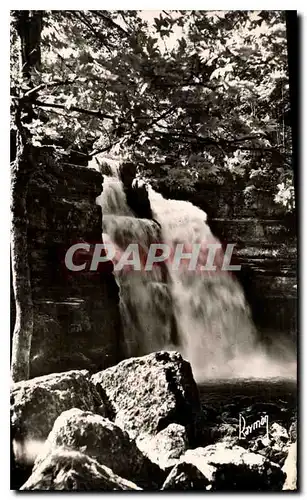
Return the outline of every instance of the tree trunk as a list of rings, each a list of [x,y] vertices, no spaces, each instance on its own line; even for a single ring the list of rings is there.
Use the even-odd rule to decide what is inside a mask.
[[[27,196],[29,181],[34,164],[33,157],[33,148],[31,144],[31,137],[25,127],[23,127],[22,116],[24,121],[29,123],[33,117],[31,103],[20,100],[17,106],[16,117],[17,132],[16,137],[17,144],[15,160],[12,164],[11,177],[11,249],[12,281],[15,301],[16,317],[13,335],[11,363],[11,375],[14,382],[29,379],[31,345],[33,329],[33,305],[27,247],[27,229],[28,225],[27,212]],[[31,72],[33,68],[39,69],[40,59],[40,53],[41,13],[34,11],[15,11],[16,26],[20,39],[21,61],[21,74],[31,88]]]
[[[11,367],[11,374],[14,382],[27,379],[29,378],[29,367],[32,335],[33,331],[33,309],[30,276],[30,271],[28,262],[27,243],[27,210],[26,201],[30,171],[26,156],[26,149],[21,144],[18,149],[17,156],[12,168],[11,175],[11,248],[12,270],[12,278],[14,293],[16,313],[15,325],[13,335]]]

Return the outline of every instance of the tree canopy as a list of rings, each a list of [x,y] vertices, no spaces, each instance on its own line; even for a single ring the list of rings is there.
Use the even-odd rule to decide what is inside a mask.
[[[223,183],[230,178],[244,178],[247,195],[269,180],[274,187],[275,200],[291,212],[294,202],[294,194],[291,163],[291,129],[289,121],[289,91],[285,12],[279,11],[156,11],[154,16],[148,11],[43,11],[40,39],[40,64],[21,74],[18,64],[19,41],[15,24],[21,11],[13,11],[11,36],[12,114],[23,103],[30,102],[35,115],[27,119],[28,108],[24,107],[23,120],[34,146],[53,144],[62,152],[70,154],[75,148],[91,158],[108,153],[136,163],[142,175],[153,180],[158,177],[180,189],[193,190],[200,179]]]

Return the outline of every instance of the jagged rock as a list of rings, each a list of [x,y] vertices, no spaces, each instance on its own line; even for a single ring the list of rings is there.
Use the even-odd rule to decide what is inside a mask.
[[[289,436],[285,428],[275,421],[269,428],[269,437],[255,438],[252,442],[251,451],[258,453],[262,455],[268,459],[282,467],[285,461],[288,452]]]
[[[170,491],[172,490],[177,491],[182,491],[197,490],[201,491],[206,490],[211,490],[212,486],[209,481],[206,475],[203,474],[196,466],[191,463],[183,462],[179,462],[172,470],[163,485],[161,490]],[[210,475],[209,470],[208,471],[208,475]]]
[[[286,445],[289,440],[289,436],[287,430],[282,426],[276,422],[274,422],[270,427],[269,432],[270,438],[274,441],[274,445],[280,448],[281,450]]]
[[[220,423],[215,422],[214,424],[209,423],[203,418],[205,423],[202,428],[198,429],[196,445],[203,447],[220,442],[227,442],[230,444],[234,445],[236,444],[245,448],[250,446],[250,442],[245,438],[239,438],[239,428],[238,424]]]
[[[283,490],[290,490],[292,491],[297,489],[297,443],[295,442],[290,445],[287,457],[285,461],[284,465],[282,469],[286,475],[286,479],[283,486]]]
[[[74,408],[64,412],[56,420],[43,449],[35,464],[39,464],[48,455],[58,447],[62,447],[82,452],[98,461],[101,464],[111,468],[114,473],[120,476],[131,480],[143,487],[157,489],[163,482],[165,475],[158,466],[152,463],[146,458],[126,432],[109,420],[99,415]]]
[[[177,463],[180,456],[184,454],[188,447],[188,441],[186,431],[184,427],[178,424],[170,424],[167,428],[162,430],[155,436],[144,436],[137,439],[136,443],[140,450],[153,462],[159,465],[160,468],[165,469],[172,467]]]
[[[238,491],[246,490],[253,491],[277,491],[281,490],[285,476],[278,465],[271,462],[261,455],[253,453],[239,446],[233,446],[227,443],[222,442],[202,448],[198,448],[194,450],[189,450],[180,458],[180,462],[170,474],[163,485],[162,490],[177,489],[183,489],[182,486],[186,485],[187,489],[192,486],[193,489],[210,489],[213,491],[229,491],[233,490]],[[196,473],[195,468],[202,474],[203,478]],[[192,477],[188,476],[191,471]]]
[[[221,422],[226,425],[230,425],[237,424],[238,420],[238,419],[237,415],[236,417],[231,416],[231,414],[227,411],[225,412],[223,412],[220,417]]]
[[[11,391],[11,412],[12,434],[16,461],[20,463],[33,463],[35,458],[52,428],[55,420],[62,412],[71,408],[77,407],[83,410],[98,411],[105,415],[106,411],[99,394],[90,379],[87,371],[71,371],[60,373],[50,374],[14,384]]]
[[[283,465],[287,456],[288,449],[289,443],[289,436],[287,430],[282,426],[275,421],[270,427],[269,432],[269,441],[268,445],[266,449],[267,453],[265,455],[266,457],[274,462],[279,464],[280,466],[284,466]]]
[[[290,442],[293,443],[297,441],[297,422],[296,420],[292,422],[290,427],[289,430]]]
[[[235,424],[223,423],[213,427],[211,430],[211,438],[213,442],[220,441],[225,441],[238,442],[239,440],[239,433],[238,424],[234,425]]]
[[[20,489],[24,491],[31,490],[58,490],[77,491],[102,490],[106,491],[123,490],[141,490],[135,484],[114,474],[114,472],[91,457],[76,451],[68,450],[59,448],[48,455],[35,467],[30,477]]]
[[[142,434],[154,435],[172,423],[182,424],[187,430],[189,440],[193,437],[195,430],[195,422],[196,416],[200,409],[198,390],[192,374],[190,364],[182,358],[180,354],[176,352],[161,351],[137,358],[132,358],[122,361],[117,365],[92,376],[92,381],[101,387],[112,406],[115,413],[115,423],[127,431],[132,438]]]

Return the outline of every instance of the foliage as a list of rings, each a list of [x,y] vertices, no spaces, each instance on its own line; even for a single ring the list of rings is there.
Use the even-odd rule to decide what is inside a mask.
[[[275,190],[275,201],[284,205],[289,211],[293,205],[291,157],[291,135],[289,123],[289,87],[287,73],[287,56],[285,14],[279,11],[160,11],[153,20],[143,11],[45,11],[41,43],[42,62],[40,71],[32,72],[31,84],[18,76],[14,63],[18,49],[16,38],[12,33],[12,92],[15,106],[21,96],[28,92],[36,110],[36,118],[27,124],[34,145],[57,144],[67,152],[77,149],[91,155],[107,152],[124,159],[135,161],[144,175],[150,178],[163,177],[175,189],[193,190],[201,179],[223,183],[230,178],[244,177],[248,193],[266,180],[270,180]]]

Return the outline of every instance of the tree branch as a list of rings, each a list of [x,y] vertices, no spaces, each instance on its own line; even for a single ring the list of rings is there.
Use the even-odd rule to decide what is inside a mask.
[[[167,132],[159,131],[155,131],[155,134],[164,137],[169,137],[173,140],[185,143],[193,143],[197,142],[201,145],[213,146],[217,148],[225,153],[224,148],[247,150],[253,151],[258,150],[265,151],[274,151],[280,154],[274,147],[249,147],[245,146],[241,147],[236,145],[238,143],[263,137],[263,134],[249,135],[237,138],[230,139],[207,137],[202,137],[192,133],[188,132],[175,131]]]
[[[72,106],[68,109],[65,105],[53,103],[44,102],[42,101],[37,100],[33,101],[33,105],[34,104],[41,107],[57,108],[58,109],[69,110],[71,111],[89,115],[89,116],[93,116],[99,119],[106,119],[113,120],[117,118],[116,116],[107,114],[100,111],[92,110],[88,110],[74,106]]]
[[[32,104],[42,107],[47,107],[57,109],[61,109],[69,111],[77,112],[98,118],[99,119],[105,119],[114,120],[119,117],[115,115],[110,115],[97,110],[89,110],[81,108],[74,106],[67,108],[64,104],[50,103],[38,100],[34,100]],[[175,110],[177,105],[173,105],[159,116],[153,119],[152,119],[147,116],[141,116],[135,117],[135,121],[144,120],[151,120],[149,124],[145,126],[147,130],[149,128],[155,124],[159,121],[164,118],[173,111]],[[128,124],[132,123],[131,120],[122,120],[122,123],[126,123]]]
[[[109,27],[112,27],[118,30],[123,34],[126,36],[130,36],[130,35],[124,28],[119,25],[108,16],[106,15],[101,11],[95,11],[95,14],[99,17],[104,20]]]
[[[114,146],[118,143],[120,139],[119,139],[114,142],[98,150],[95,150],[88,154],[89,157],[94,158],[92,157],[96,156],[101,153],[109,151]]]
[[[177,108],[177,104],[173,105],[164,112],[159,116],[153,119],[146,128],[149,128],[154,125],[157,124],[160,120],[164,118],[170,114]]]
[[[221,139],[221,142],[233,143],[245,141],[262,138],[266,136],[265,135],[264,133],[257,133],[259,134],[243,136],[238,138],[228,139]]]
[[[69,80],[49,82],[43,83],[39,85],[32,89],[31,89],[22,96],[21,99],[30,97],[31,96],[36,93],[38,93],[41,89],[51,87],[56,87],[58,86],[71,84],[75,82],[78,78],[77,76],[73,79],[75,80]]]
[[[70,11],[71,14],[75,17],[90,30],[93,35],[104,45],[111,54],[110,44],[114,49],[114,45],[109,42],[106,41],[106,37],[104,37],[101,33],[97,31],[91,23],[82,12],[74,11]]]

